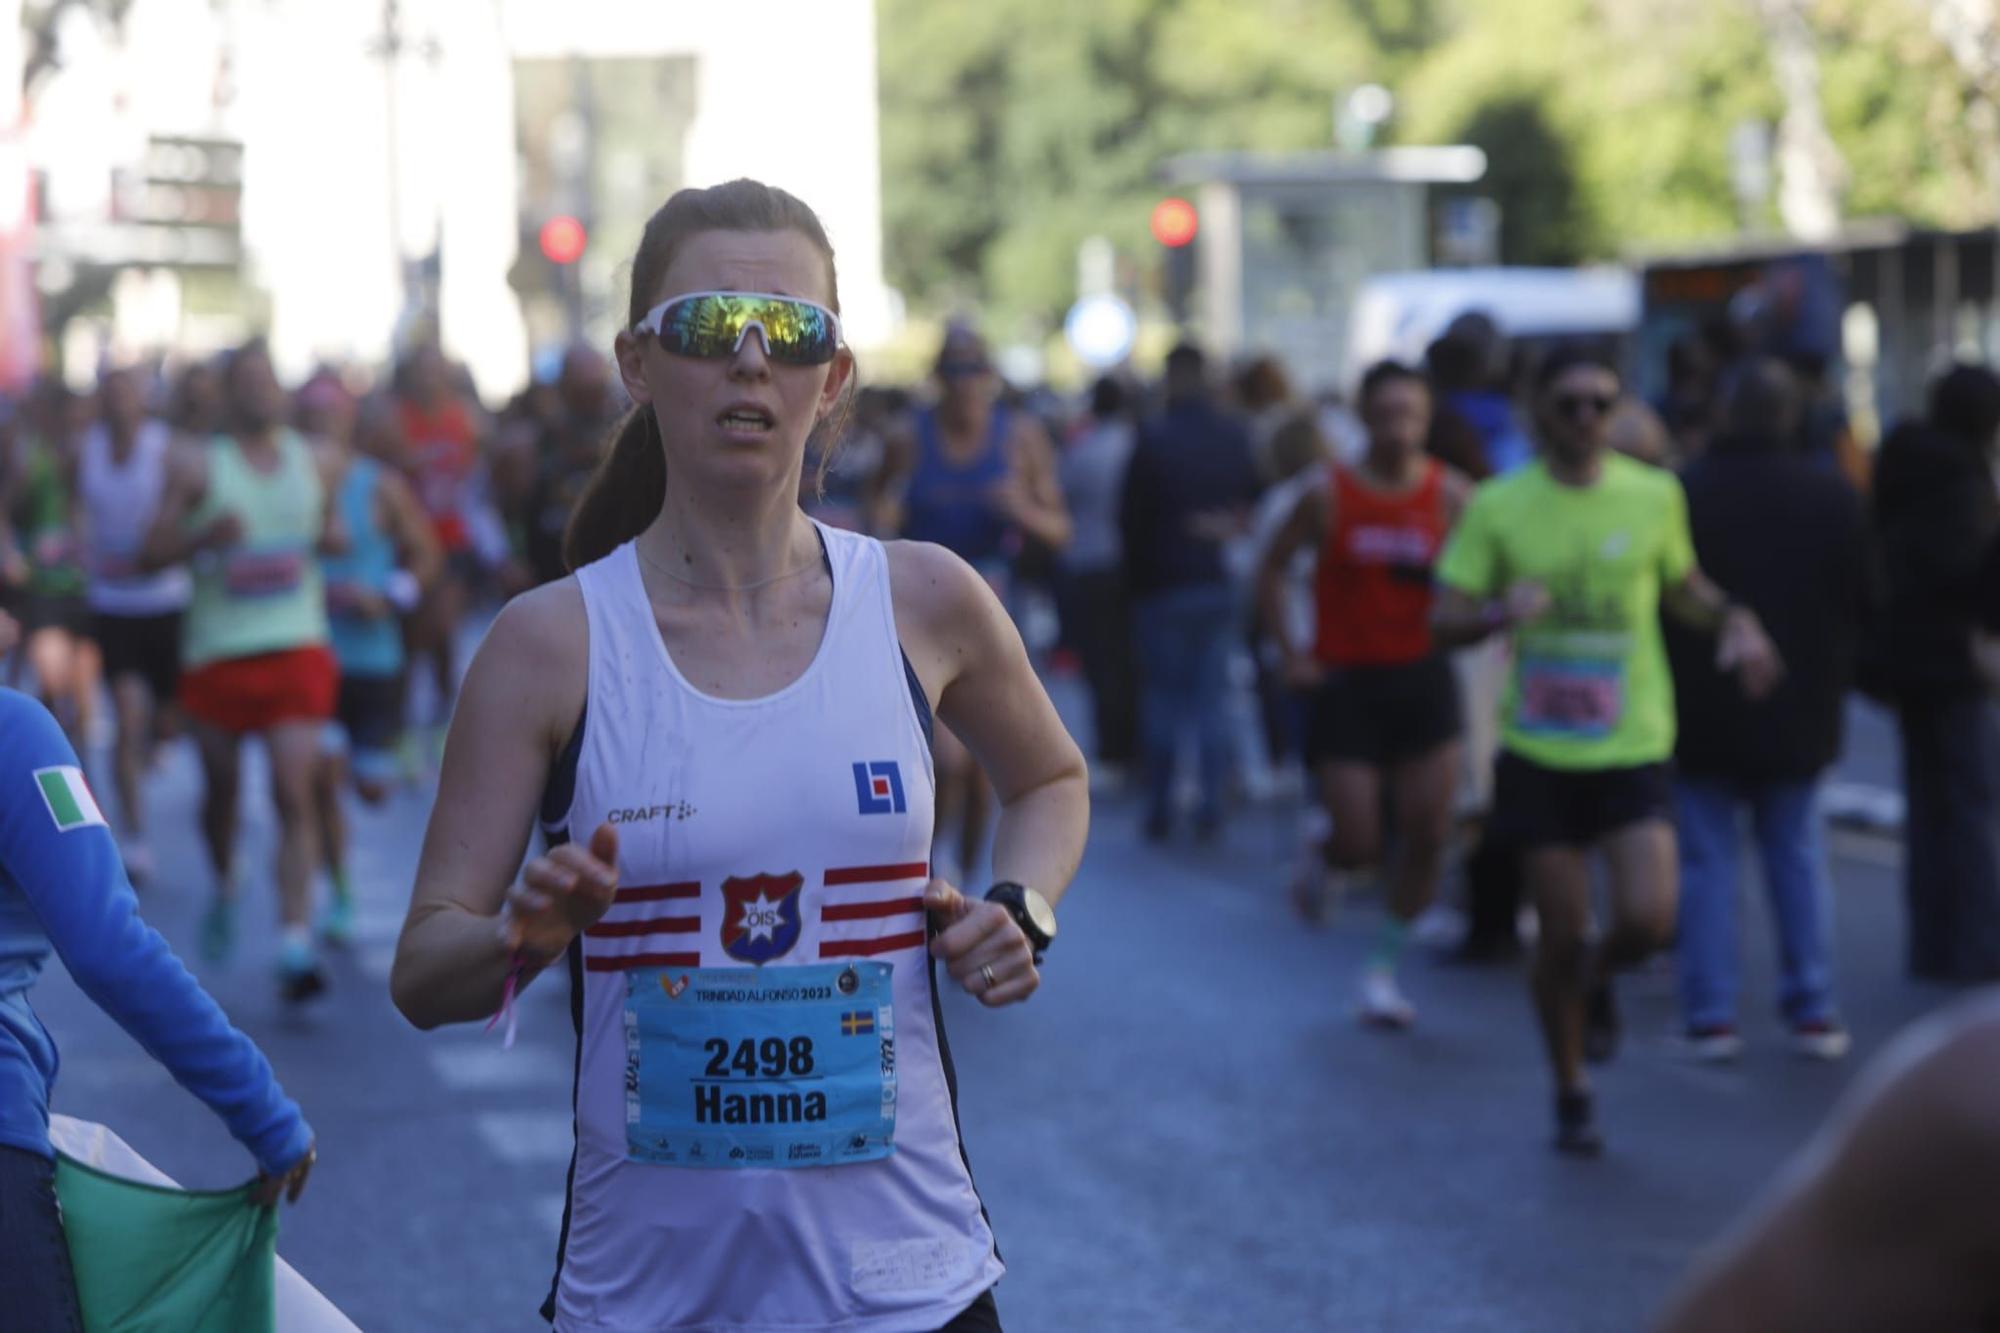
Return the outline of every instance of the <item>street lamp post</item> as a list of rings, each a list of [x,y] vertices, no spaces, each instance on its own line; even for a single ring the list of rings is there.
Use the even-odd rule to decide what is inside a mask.
[[[403,55],[413,52],[434,67],[441,57],[441,47],[433,34],[413,40],[406,36],[400,0],[383,0],[382,29],[367,46],[368,54],[382,61],[384,73],[387,151],[387,201],[390,250],[402,299],[398,327],[406,332],[430,311],[433,301],[418,273],[420,264],[407,255],[403,240],[402,211],[402,172],[400,106],[397,87]]]

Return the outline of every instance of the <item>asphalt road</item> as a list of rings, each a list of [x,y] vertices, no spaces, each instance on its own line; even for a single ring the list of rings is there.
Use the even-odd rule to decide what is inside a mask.
[[[1010,1330],[1635,1330],[1657,1308],[1689,1261],[1807,1136],[1868,1052],[1946,993],[1903,981],[1894,841],[1868,835],[1836,838],[1841,982],[1858,1055],[1842,1068],[1801,1064],[1785,1053],[1769,1006],[1769,942],[1759,905],[1746,912],[1748,1058],[1736,1069],[1699,1068],[1678,1057],[1670,975],[1655,970],[1623,985],[1627,1049],[1598,1082],[1610,1153],[1596,1164],[1564,1160],[1549,1151],[1545,1078],[1519,969],[1458,970],[1417,951],[1405,976],[1422,1022],[1405,1037],[1363,1031],[1352,1019],[1352,983],[1377,913],[1356,903],[1325,931],[1298,927],[1281,892],[1297,811],[1281,800],[1250,807],[1215,845],[1148,847],[1128,801],[1100,800],[1087,860],[1062,909],[1063,931],[1042,991],[1026,1006],[990,1014],[956,993],[945,1003],[969,1153],[1011,1270],[998,1294]],[[474,1027],[421,1035],[390,1007],[385,980],[429,801],[421,786],[356,819],[355,876],[363,908],[361,942],[334,960],[334,993],[307,1015],[282,1013],[273,990],[272,829],[256,765],[246,786],[249,879],[239,958],[196,973],[269,1055],[319,1132],[322,1159],[304,1203],[284,1214],[281,1252],[365,1330],[532,1329],[551,1273],[570,1139],[571,1040],[561,977],[529,990],[515,1049]],[[234,1184],[251,1166],[214,1119],[78,993],[57,967],[34,996],[64,1051],[55,1109],[107,1123],[184,1184]],[[147,914],[190,959],[208,880],[193,828],[199,780],[191,751],[173,750],[148,788],[164,875],[144,897]],[[1892,781],[1893,759],[1880,719],[1862,717],[1845,770],[1863,783]]]

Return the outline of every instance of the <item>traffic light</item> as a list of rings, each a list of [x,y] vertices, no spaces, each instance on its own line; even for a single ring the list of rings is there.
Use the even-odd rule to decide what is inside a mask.
[[[582,257],[588,242],[587,230],[579,219],[569,215],[557,215],[543,222],[538,234],[539,249],[545,258],[557,265],[572,265]]]
[[[1180,197],[1167,197],[1154,206],[1150,221],[1151,233],[1163,249],[1161,267],[1161,296],[1170,316],[1177,325],[1189,323],[1190,304],[1196,280],[1197,252],[1195,242],[1199,232],[1199,216],[1193,204]]]
[[[1151,230],[1154,237],[1161,245],[1169,249],[1185,248],[1195,240],[1199,229],[1199,221],[1196,209],[1189,201],[1176,197],[1169,197],[1159,202],[1154,208],[1151,218]]]

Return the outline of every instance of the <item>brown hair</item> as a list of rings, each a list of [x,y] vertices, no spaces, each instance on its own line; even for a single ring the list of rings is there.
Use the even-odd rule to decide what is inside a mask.
[[[840,312],[833,248],[819,219],[807,205],[786,191],[749,179],[739,179],[708,188],[679,190],[649,218],[632,264],[627,328],[644,318],[679,250],[696,234],[713,231],[793,231],[803,236],[826,258],[831,309]],[[634,405],[612,429],[606,449],[574,509],[563,537],[563,560],[571,572],[605,556],[643,531],[659,514],[666,496],[666,461],[656,416],[649,405]],[[852,376],[834,411],[816,427],[807,449],[822,441],[817,478],[823,484],[852,403],[854,384]]]
[[[1308,409],[1287,416],[1272,434],[1269,445],[1269,456],[1272,470],[1277,480],[1290,479],[1316,463],[1330,460],[1332,456],[1317,420],[1317,413]]]

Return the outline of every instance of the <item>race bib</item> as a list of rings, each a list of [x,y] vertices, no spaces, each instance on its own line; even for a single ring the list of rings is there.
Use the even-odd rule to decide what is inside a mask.
[[[133,582],[146,578],[148,573],[140,564],[134,552],[102,550],[96,554],[93,564],[95,576],[105,582]]]
[[[31,550],[35,563],[45,568],[54,568],[69,563],[76,555],[76,543],[69,534],[59,529],[52,529],[39,534],[32,543]]]
[[[359,584],[345,581],[329,580],[325,586],[325,599],[329,613],[338,617],[362,618],[364,589]]]
[[[1516,723],[1524,733],[1598,739],[1614,732],[1623,714],[1623,662],[1614,660],[1523,655],[1518,662],[1519,698]]]
[[[292,592],[300,586],[305,568],[305,554],[297,549],[255,551],[235,550],[224,554],[222,570],[224,587],[231,595],[241,597],[266,597]]]
[[[639,1162],[720,1169],[822,1167],[880,1159],[892,1154],[897,1092],[891,964],[872,961],[778,968],[634,969],[628,973],[624,1023],[627,1057],[625,1081],[628,1159]]]

